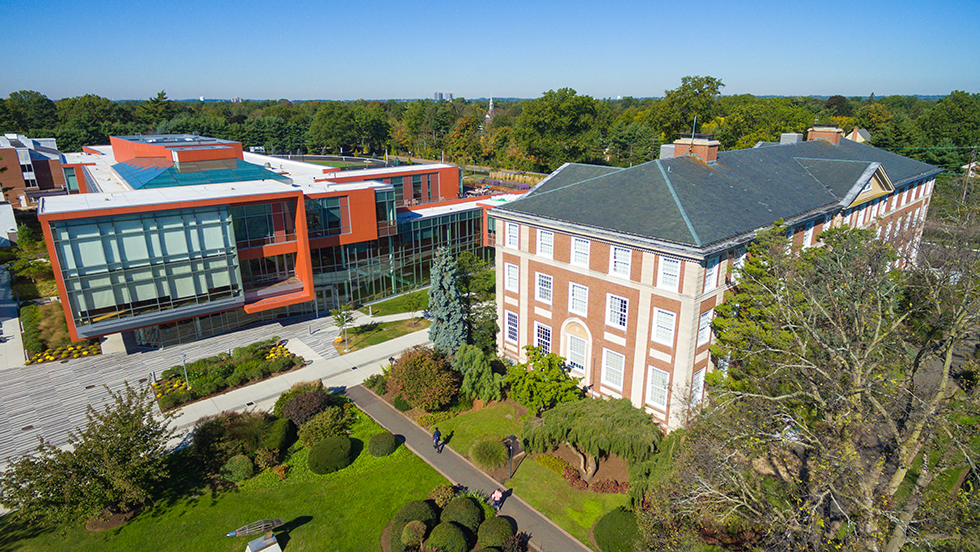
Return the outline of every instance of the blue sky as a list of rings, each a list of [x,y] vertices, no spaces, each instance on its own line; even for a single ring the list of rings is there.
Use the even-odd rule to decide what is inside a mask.
[[[425,98],[440,90],[461,97],[537,97],[547,90],[568,87],[595,97],[660,96],[687,75],[711,75],[724,81],[723,94],[790,95],[946,94],[953,90],[980,92],[980,58],[976,54],[980,2],[751,1],[645,2],[514,1],[482,2],[431,0],[423,2],[352,0],[342,2],[185,0],[158,1],[0,0],[7,57],[0,74],[0,98],[20,89],[36,90],[53,99],[91,93],[115,99],[145,99],[165,89],[170,98],[331,99]]]

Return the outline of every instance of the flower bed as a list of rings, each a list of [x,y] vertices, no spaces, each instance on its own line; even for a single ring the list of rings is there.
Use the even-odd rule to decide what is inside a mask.
[[[101,349],[99,343],[90,344],[86,342],[81,342],[53,349],[47,349],[43,352],[34,354],[25,363],[26,365],[39,364],[47,362],[58,361],[91,356],[101,354]]]
[[[289,352],[285,344],[279,342],[279,338],[275,337],[269,340],[255,343],[234,349],[230,355],[225,353],[188,363],[186,367],[186,374],[189,384],[185,378],[183,365],[178,364],[163,372],[160,380],[152,384],[161,410],[168,410],[185,403],[217,394],[227,389],[237,387],[265,379],[271,375],[287,371],[304,363],[304,359]]]

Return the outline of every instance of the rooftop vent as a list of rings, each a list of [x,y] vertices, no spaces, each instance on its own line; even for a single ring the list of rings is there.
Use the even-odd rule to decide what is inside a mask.
[[[782,133],[780,137],[780,144],[782,145],[793,144],[798,143],[803,141],[803,133]]]

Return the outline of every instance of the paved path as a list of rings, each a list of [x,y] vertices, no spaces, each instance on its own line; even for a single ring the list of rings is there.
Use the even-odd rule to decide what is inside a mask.
[[[346,394],[355,404],[388,430],[405,438],[405,445],[455,484],[460,484],[472,489],[485,491],[488,495],[500,485],[447,446],[440,454],[433,449],[431,435],[361,385],[346,389]],[[517,523],[519,531],[530,534],[532,545],[543,552],[560,552],[589,551],[587,547],[552,522],[517,496],[513,494],[506,498],[500,511],[501,515],[513,518]]]

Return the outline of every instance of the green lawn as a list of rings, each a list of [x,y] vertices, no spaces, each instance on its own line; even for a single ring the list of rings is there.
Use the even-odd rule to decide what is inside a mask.
[[[378,316],[411,312],[408,302],[410,297],[421,296],[421,299],[416,316],[421,316],[422,311],[428,309],[428,290],[420,290],[413,292],[404,294],[397,297],[370,305],[371,314]],[[358,310],[365,314],[369,314],[369,308],[366,306]]]
[[[587,546],[590,546],[588,534],[590,529],[602,516],[616,508],[625,505],[627,501],[626,495],[594,493],[575,489],[555,473],[543,467],[535,460],[528,458],[523,461],[513,479],[505,484],[524,500]]]
[[[448,483],[440,474],[402,446],[391,456],[377,459],[366,451],[367,438],[382,429],[365,415],[361,414],[352,436],[364,443],[364,448],[351,466],[333,474],[317,477],[306,468],[306,451],[300,450],[289,459],[290,476],[280,483],[272,472],[265,472],[246,482],[238,490],[213,493],[208,489],[190,490],[174,501],[145,512],[120,529],[93,534],[80,527],[38,534],[31,524],[18,522],[14,516],[0,517],[0,552],[60,551],[70,549],[77,552],[112,550],[125,552],[214,551],[240,552],[248,542],[248,538],[227,538],[224,534],[254,520],[281,517],[287,524],[286,531],[278,530],[276,535],[290,552],[330,550],[351,551],[379,551],[381,533],[398,509],[409,500],[424,499],[433,488]]]
[[[349,342],[349,352],[354,351],[378,344],[401,336],[428,328],[431,323],[427,320],[402,320],[393,322],[369,324],[347,330]],[[334,345],[340,353],[344,354],[344,346],[342,341],[337,341]]]
[[[500,404],[458,416],[436,424],[440,429],[444,439],[448,439],[448,446],[462,455],[467,457],[471,446],[477,441],[484,437],[489,436],[504,438],[512,434],[520,436],[522,429],[513,405],[507,404]]]

